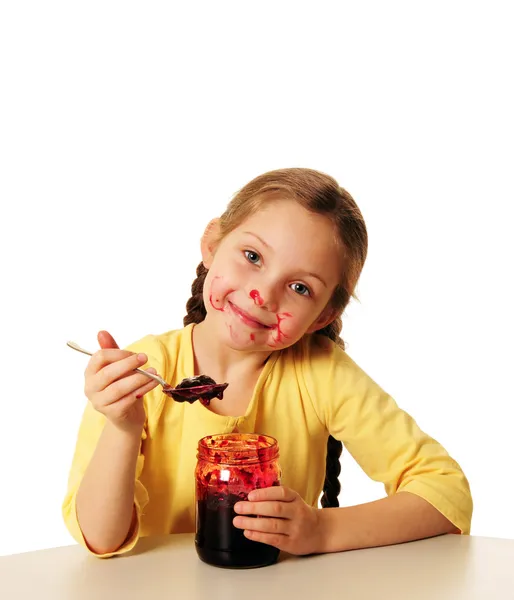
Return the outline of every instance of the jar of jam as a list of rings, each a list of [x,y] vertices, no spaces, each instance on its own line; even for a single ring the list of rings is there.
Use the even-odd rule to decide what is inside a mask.
[[[278,442],[273,438],[265,435],[233,433],[208,436],[199,441],[195,476],[196,482],[196,533],[195,542],[198,555],[204,562],[221,567],[246,568],[266,566],[275,563],[280,551],[275,547],[248,539],[244,535],[243,530],[235,527],[232,522],[235,516],[234,505],[239,501],[246,500],[250,492],[255,489],[280,485],[281,472],[278,462]]]

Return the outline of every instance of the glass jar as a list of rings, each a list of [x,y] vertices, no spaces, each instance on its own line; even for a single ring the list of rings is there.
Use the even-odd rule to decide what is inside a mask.
[[[198,555],[204,562],[218,566],[237,568],[248,568],[266,566],[275,563],[280,551],[273,546],[250,540],[244,536],[243,530],[235,527],[232,522],[235,516],[234,505],[239,501],[246,500],[251,490],[280,485],[281,472],[278,462],[278,442],[273,438],[265,435],[233,433],[208,436],[199,441],[195,476],[196,482],[196,533],[195,542]]]

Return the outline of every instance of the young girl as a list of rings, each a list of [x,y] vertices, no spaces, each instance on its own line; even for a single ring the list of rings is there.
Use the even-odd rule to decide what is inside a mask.
[[[452,532],[469,533],[472,507],[469,485],[458,464],[346,354],[340,335],[342,314],[354,292],[367,254],[367,233],[362,216],[352,197],[327,175],[309,169],[284,169],[263,174],[246,185],[232,200],[223,216],[210,222],[201,241],[202,260],[193,283],[183,330],[148,336],[122,351],[106,331],[97,335],[101,349],[90,359],[85,375],[85,393],[89,401],[82,420],[63,509],[64,520],[73,537],[95,554],[105,557],[131,550],[142,535],[195,531],[194,473],[198,440],[206,435],[236,431],[265,433],[278,439],[283,486],[253,491],[246,502],[237,503],[234,524],[253,540],[265,542],[293,554],[325,553],[396,543]],[[357,506],[338,508],[341,441],[371,479],[385,483],[387,498]],[[132,370],[147,364],[174,387],[184,378],[205,373],[218,382],[229,382],[223,400],[212,400],[210,405],[178,403],[170,399],[155,382]]]

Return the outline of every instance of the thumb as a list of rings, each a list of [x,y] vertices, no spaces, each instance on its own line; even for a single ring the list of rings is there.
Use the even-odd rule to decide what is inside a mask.
[[[102,349],[119,349],[119,347],[114,339],[110,333],[103,330],[98,333],[97,337],[99,344]]]

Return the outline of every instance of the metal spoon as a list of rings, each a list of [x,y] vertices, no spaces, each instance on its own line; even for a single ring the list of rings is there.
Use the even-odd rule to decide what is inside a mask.
[[[151,373],[149,373],[141,369],[137,368],[133,370],[144,375],[158,382],[162,386],[166,389],[170,389],[171,387],[167,382],[160,377]],[[74,342],[69,340],[66,345],[77,351],[90,356],[94,356],[92,353],[84,349]]]

